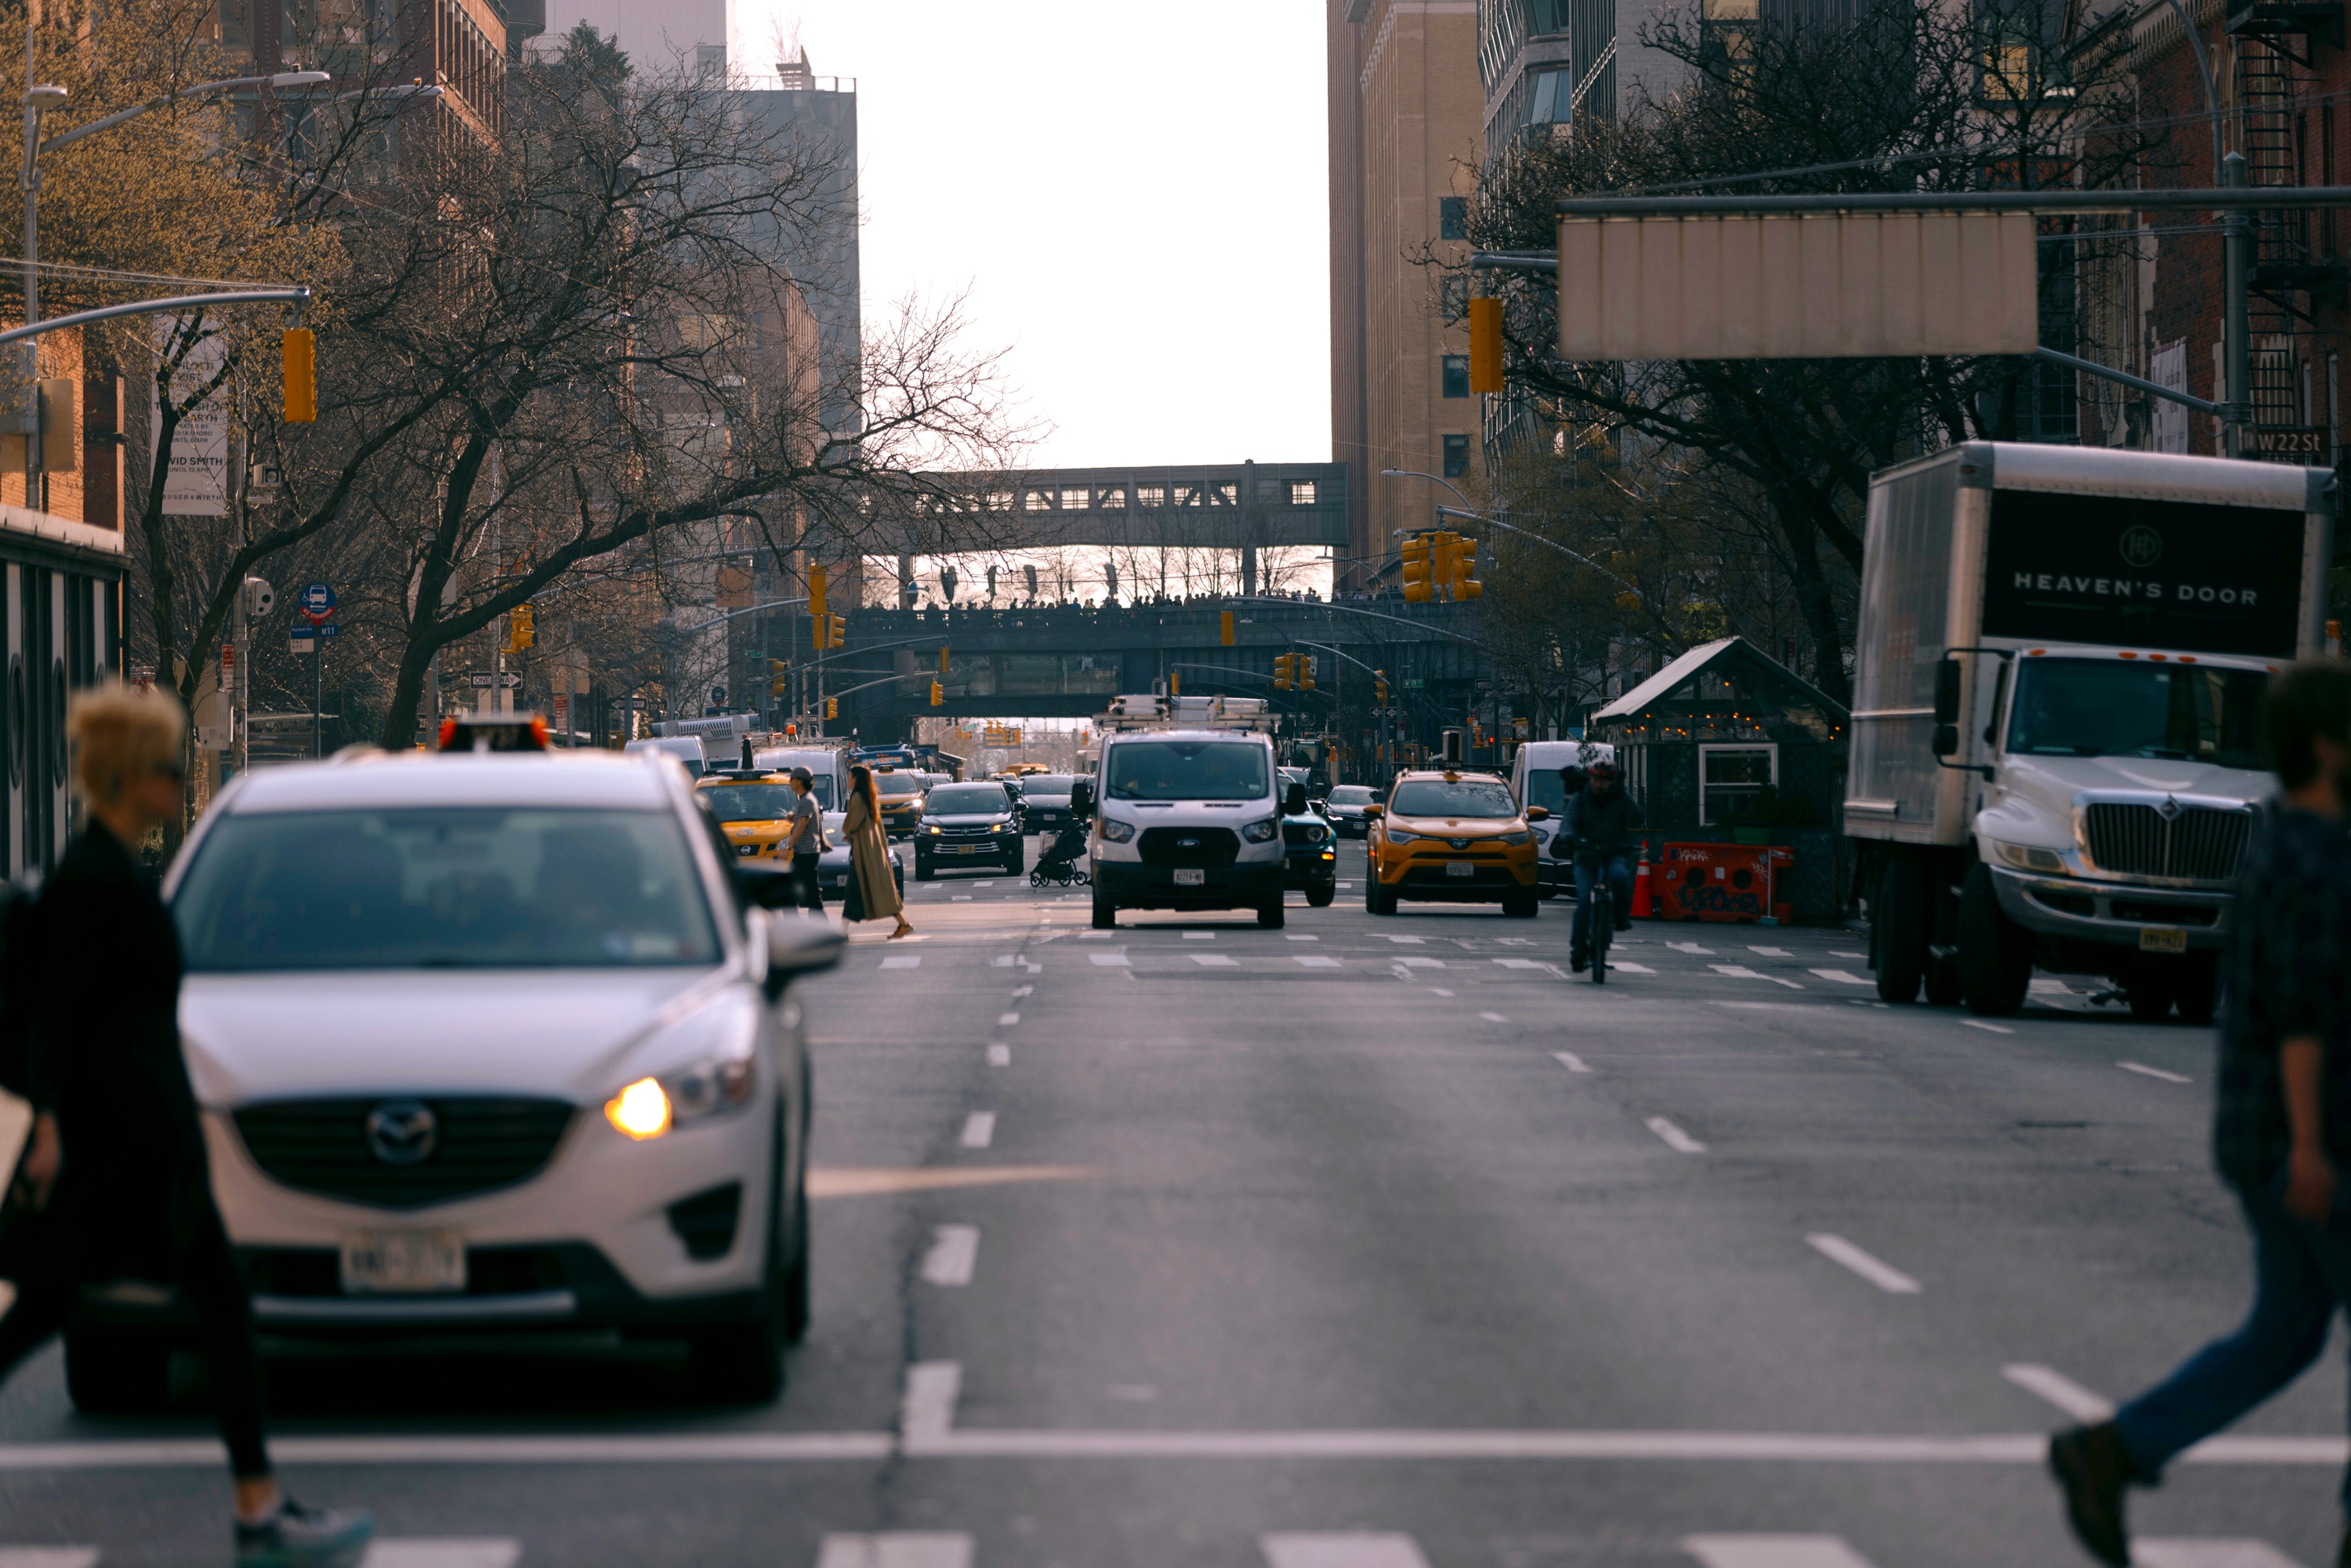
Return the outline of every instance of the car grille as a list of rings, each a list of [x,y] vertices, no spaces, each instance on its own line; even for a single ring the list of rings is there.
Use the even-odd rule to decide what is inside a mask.
[[[1219,868],[1232,866],[1238,856],[1238,838],[1232,830],[1218,828],[1151,828],[1140,834],[1139,852],[1144,864],[1153,867]]]
[[[2111,873],[2220,882],[2233,878],[2249,840],[2254,817],[2247,810],[2184,807],[2168,823],[2156,805],[2101,801],[2084,808],[2091,863]]]
[[[536,1175],[550,1159],[576,1108],[568,1103],[553,1100],[455,1097],[427,1099],[435,1124],[435,1144],[428,1156],[412,1166],[385,1163],[371,1149],[367,1131],[368,1113],[392,1096],[256,1103],[235,1112],[235,1122],[249,1153],[266,1173],[283,1185],[372,1207],[407,1208],[443,1203],[519,1184]]]

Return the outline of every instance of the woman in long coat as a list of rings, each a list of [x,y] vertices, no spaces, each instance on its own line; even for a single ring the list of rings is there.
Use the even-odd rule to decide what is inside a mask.
[[[912,934],[914,928],[905,918],[894,877],[876,788],[870,769],[861,764],[851,768],[850,789],[843,818],[843,830],[851,849],[851,870],[862,906],[861,919],[895,917],[897,924],[890,940]]]

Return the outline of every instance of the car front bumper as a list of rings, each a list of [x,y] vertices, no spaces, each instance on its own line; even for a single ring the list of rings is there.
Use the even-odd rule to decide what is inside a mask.
[[[1254,908],[1280,899],[1286,880],[1283,862],[1238,862],[1230,866],[1200,868],[1202,882],[1197,885],[1177,885],[1176,868],[1096,859],[1090,868],[1097,900],[1122,907],[1193,910]]]
[[[2134,949],[2143,948],[2141,932],[2181,930],[2189,951],[2216,950],[2224,943],[2233,895],[2229,891],[2163,888],[2023,873],[1989,867],[2000,908],[2010,920],[2038,936]]]

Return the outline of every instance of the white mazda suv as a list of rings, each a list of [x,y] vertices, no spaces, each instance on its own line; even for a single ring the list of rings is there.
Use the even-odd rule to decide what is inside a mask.
[[[559,753],[407,754],[278,768],[237,779],[204,816],[166,883],[188,966],[180,1018],[221,1208],[252,1283],[256,1322],[265,1333],[358,1339],[546,1329],[684,1338],[703,1388],[732,1398],[771,1398],[808,1315],[807,1159],[810,1072],[790,978],[836,963],[843,937],[831,922],[789,911],[789,868],[737,861],[673,759]],[[161,1390],[170,1323],[139,1319],[135,1301],[78,1327],[68,1349],[121,1405],[146,1367]]]

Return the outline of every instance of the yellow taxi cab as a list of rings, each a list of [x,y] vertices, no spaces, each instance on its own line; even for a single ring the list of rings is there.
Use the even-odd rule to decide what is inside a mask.
[[[1548,818],[1544,807],[1521,807],[1507,782],[1493,775],[1447,769],[1405,771],[1397,777],[1386,802],[1364,808],[1367,824],[1366,906],[1375,915],[1395,915],[1399,898],[1452,902],[1499,902],[1507,915],[1529,919],[1538,915],[1538,845],[1529,823]]]
[[[912,835],[922,819],[925,806],[926,781],[923,773],[913,771],[902,771],[887,766],[875,766],[872,772],[886,835]]]
[[[706,777],[696,783],[696,797],[718,819],[737,856],[743,858],[781,859],[789,820],[799,799],[786,773],[737,772]]]

